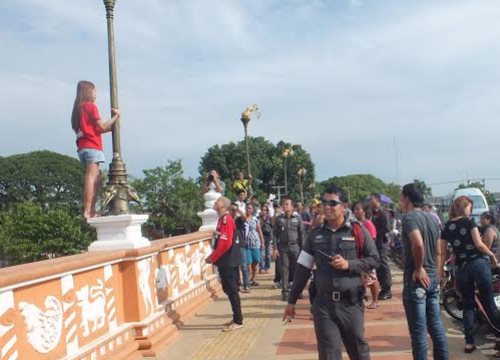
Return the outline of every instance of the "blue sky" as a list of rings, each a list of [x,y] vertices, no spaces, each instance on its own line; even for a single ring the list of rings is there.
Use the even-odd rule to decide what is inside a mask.
[[[130,1],[118,0],[115,11],[115,24],[120,108],[122,112],[122,138],[123,156],[131,174],[139,175],[142,169],[165,164],[167,159],[182,158],[187,176],[197,176],[199,159],[210,145],[241,140],[243,130],[238,116],[248,104],[259,103],[263,116],[250,122],[250,134],[302,144],[312,155],[319,179],[354,173],[372,173],[387,181],[408,182],[417,177],[433,183],[470,178],[500,178],[500,170],[495,157],[500,129],[500,69],[497,62],[500,57],[500,2],[493,0],[406,1],[324,0],[216,0],[152,0]],[[109,112],[106,25],[102,0],[1,0],[0,5],[0,81],[6,86],[0,87],[2,140],[0,156],[43,148],[75,156],[74,136],[69,121],[77,80],[92,80],[98,87],[98,105],[103,117]],[[453,184],[434,186],[434,193],[443,194],[452,189]],[[500,192],[500,181],[487,181],[487,187]],[[105,153],[111,158],[110,136],[106,136]],[[394,137],[398,151],[399,175],[395,167]]]

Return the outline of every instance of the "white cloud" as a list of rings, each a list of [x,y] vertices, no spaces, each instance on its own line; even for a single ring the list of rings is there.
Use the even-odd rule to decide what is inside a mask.
[[[124,114],[122,130],[125,161],[135,175],[144,167],[164,163],[167,158],[184,157],[188,175],[196,175],[199,158],[209,145],[239,140],[243,135],[238,116],[246,105],[257,102],[263,107],[262,118],[251,122],[250,134],[300,143],[313,154],[319,179],[354,172],[372,172],[386,180],[410,181],[414,176],[439,182],[464,173],[485,177],[500,176],[486,159],[496,142],[500,74],[496,62],[500,54],[498,19],[500,6],[496,1],[413,1],[402,4],[387,0],[375,3],[347,0],[344,6],[321,0],[284,2],[276,0],[256,0],[250,3],[221,0],[216,2],[144,0],[140,2],[118,2],[115,13],[120,105]],[[53,150],[74,154],[74,144],[68,120],[77,81],[84,78],[95,81],[99,90],[98,104],[104,116],[109,108],[104,7],[101,2],[50,0],[26,0],[22,6],[14,0],[8,0],[1,6],[17,16],[0,21],[0,42],[7,45],[8,52],[0,61],[0,81],[10,85],[0,90],[0,97],[5,101],[0,122],[5,133],[21,133],[22,124],[29,122],[31,130],[24,131],[21,140],[11,137],[2,143],[2,155],[50,146]],[[398,139],[400,158],[400,179],[395,179],[393,137]],[[471,152],[472,144],[478,143],[477,151]]]

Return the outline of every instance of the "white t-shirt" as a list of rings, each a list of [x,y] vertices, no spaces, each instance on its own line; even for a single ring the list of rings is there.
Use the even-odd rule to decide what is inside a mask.
[[[239,209],[242,213],[245,213],[246,211],[246,202],[244,201],[240,201],[238,200],[234,202],[237,204],[237,205]]]

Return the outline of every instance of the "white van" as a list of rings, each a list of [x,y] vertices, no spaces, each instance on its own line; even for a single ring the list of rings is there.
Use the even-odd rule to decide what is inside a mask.
[[[444,197],[440,206],[439,209],[440,216],[443,222],[443,223],[449,220],[449,209],[453,201],[457,198],[461,196],[466,196],[470,198],[473,202],[472,217],[476,224],[480,225],[480,215],[484,212],[489,211],[489,207],[486,199],[483,193],[479,189],[475,188],[464,188],[462,189],[457,189],[452,193],[449,194]]]

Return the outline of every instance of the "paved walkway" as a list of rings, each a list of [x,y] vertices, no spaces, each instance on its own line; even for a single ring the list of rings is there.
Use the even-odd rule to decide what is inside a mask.
[[[253,288],[249,294],[241,294],[244,317],[244,329],[229,333],[223,333],[221,324],[231,319],[229,303],[224,295],[219,299],[192,318],[179,331],[180,335],[174,343],[159,356],[157,360],[234,360],[238,359],[251,360],[308,360],[317,359],[316,339],[312,322],[309,318],[309,305],[307,296],[297,304],[297,317],[290,323],[284,326],[281,320],[285,303],[280,300],[280,290],[271,289],[272,275],[259,275],[260,286]],[[395,282],[392,300],[381,302],[379,309],[366,311],[365,326],[367,340],[370,344],[372,359],[376,360],[388,358],[392,360],[412,360],[410,340],[400,294],[402,289],[401,280],[402,274],[398,269],[393,272]],[[460,324],[455,324],[443,315],[453,359],[482,360],[491,358],[484,355],[492,353],[490,340],[486,345],[482,334],[477,342],[483,351],[468,355],[463,354],[463,336],[460,330]]]

